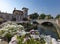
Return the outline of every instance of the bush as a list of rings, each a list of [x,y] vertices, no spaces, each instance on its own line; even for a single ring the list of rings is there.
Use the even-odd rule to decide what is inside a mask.
[[[11,40],[12,36],[10,33],[8,33],[4,36],[8,39],[8,42]]]

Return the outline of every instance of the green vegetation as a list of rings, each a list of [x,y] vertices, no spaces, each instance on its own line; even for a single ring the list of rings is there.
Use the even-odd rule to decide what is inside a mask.
[[[41,37],[40,42],[41,44],[45,44],[45,40],[42,38]]]
[[[6,37],[8,41],[8,43],[11,39],[13,35],[12,35],[9,33],[8,33],[3,37]]]
[[[39,19],[45,19],[46,16],[43,12],[41,15],[40,13]]]
[[[28,18],[23,18],[24,21],[28,21]]]
[[[37,29],[37,25],[36,24],[26,23],[21,23],[18,25],[20,25],[24,26],[25,30],[26,31],[30,31],[31,29],[35,29],[36,30]]]
[[[25,37],[21,36],[23,37],[17,37],[19,41],[18,44],[45,44],[45,43],[44,39],[41,38],[40,40],[36,40],[32,38],[28,40],[24,43],[21,42],[23,42],[23,38]]]
[[[30,18],[33,19],[37,19],[39,15],[36,13],[32,13],[34,14],[30,14]]]
[[[52,19],[54,18],[50,15],[46,15],[45,19]]]
[[[59,19],[60,19],[60,14],[59,14],[54,18]]]
[[[58,15],[56,17],[52,16],[50,15],[52,14],[45,15],[47,14],[41,13],[43,14],[34,13],[29,15],[30,17],[30,19],[60,19],[60,14],[56,14]]]

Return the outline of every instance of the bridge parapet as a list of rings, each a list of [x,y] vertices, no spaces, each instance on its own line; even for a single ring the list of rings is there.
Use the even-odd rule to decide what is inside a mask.
[[[57,24],[56,19],[42,19],[44,20],[40,19],[42,20],[35,20],[40,24],[45,22],[49,22]]]

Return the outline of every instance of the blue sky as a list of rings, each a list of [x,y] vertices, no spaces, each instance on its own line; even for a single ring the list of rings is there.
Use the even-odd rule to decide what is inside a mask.
[[[29,14],[36,12],[40,14],[43,13],[48,14],[46,15],[51,14],[53,16],[57,16],[55,15],[60,14],[60,0],[0,0],[0,11],[5,12],[12,13],[13,9],[15,8],[20,10],[24,7],[30,8],[29,9]]]

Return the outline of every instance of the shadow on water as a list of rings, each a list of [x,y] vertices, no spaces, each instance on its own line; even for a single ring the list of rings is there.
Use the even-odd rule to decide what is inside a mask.
[[[42,23],[42,24],[38,26],[39,33],[42,34],[47,35],[51,35],[51,37],[58,39],[59,37],[56,27],[51,23],[49,22],[46,22]]]

